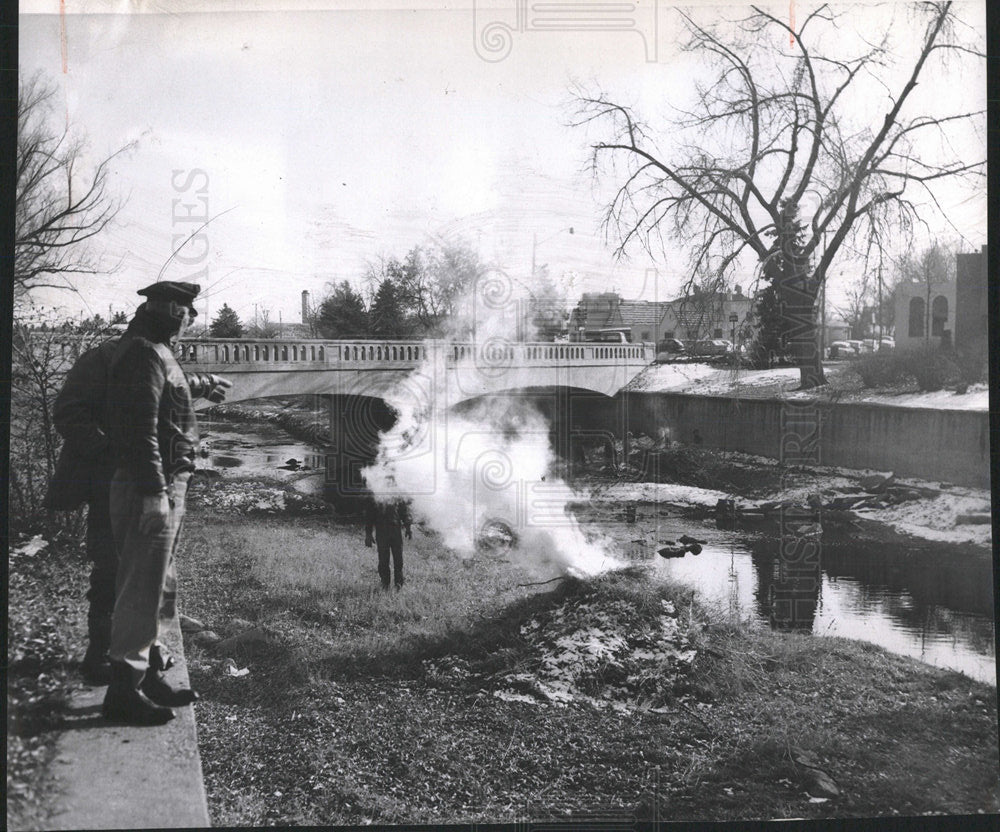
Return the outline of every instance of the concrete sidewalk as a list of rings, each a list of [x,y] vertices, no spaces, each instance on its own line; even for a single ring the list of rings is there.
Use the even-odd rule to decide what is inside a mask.
[[[68,720],[58,741],[52,771],[57,780],[56,807],[46,822],[49,829],[208,828],[209,820],[197,742],[197,730],[192,706],[175,709],[176,718],[163,727],[136,727],[107,724],[100,714],[105,688],[82,687],[71,696]],[[175,684],[188,679],[178,618],[164,622],[163,640],[177,661],[167,675]]]

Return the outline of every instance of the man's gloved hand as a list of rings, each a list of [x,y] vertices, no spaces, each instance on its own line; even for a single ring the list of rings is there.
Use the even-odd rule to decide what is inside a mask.
[[[140,532],[145,535],[155,535],[164,529],[168,523],[170,506],[166,492],[158,495],[151,495],[143,496],[142,503],[142,512],[139,522]]]
[[[214,374],[209,374],[211,382],[206,398],[211,402],[217,404],[222,403],[225,399],[227,395],[227,391],[232,388],[232,382],[225,378]]]

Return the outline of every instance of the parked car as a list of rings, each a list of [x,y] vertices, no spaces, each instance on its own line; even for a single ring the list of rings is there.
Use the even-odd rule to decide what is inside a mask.
[[[729,341],[721,339],[708,339],[706,340],[697,340],[690,344],[688,348],[688,354],[695,356],[725,356],[733,353],[733,345]]]
[[[886,350],[895,348],[895,343],[893,339],[889,338],[883,338],[880,343],[879,339],[865,339],[863,342],[863,350],[867,352],[872,352]]]
[[[631,335],[630,330],[624,329],[605,329],[586,334],[586,341],[590,342],[622,344],[631,343]]]
[[[657,345],[657,351],[655,359],[655,363],[667,363],[675,359],[685,352],[685,346],[683,342],[677,339],[670,338],[661,340]]]
[[[828,355],[830,359],[836,359],[848,357],[852,357],[858,353],[850,342],[842,340],[832,342],[828,348]]]
[[[848,340],[847,342],[854,350],[856,355],[866,351],[873,351],[871,350],[867,350],[863,341],[861,340]]]

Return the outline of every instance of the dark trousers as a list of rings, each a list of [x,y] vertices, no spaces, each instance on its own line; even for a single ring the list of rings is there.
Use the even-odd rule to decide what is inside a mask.
[[[101,494],[95,495],[88,505],[86,540],[86,554],[91,563],[89,587],[86,597],[89,603],[88,618],[88,639],[101,651],[106,650],[110,642],[111,624],[116,594],[116,579],[118,560],[111,522],[109,488]]]
[[[378,571],[383,586],[388,587],[390,583],[390,554],[391,552],[395,586],[403,586],[403,543],[401,530],[397,528],[389,531],[376,530],[376,542],[378,554]]]

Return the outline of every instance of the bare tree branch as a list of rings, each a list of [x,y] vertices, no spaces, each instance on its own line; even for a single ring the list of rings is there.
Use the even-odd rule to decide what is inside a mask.
[[[86,182],[74,173],[83,157],[83,143],[70,140],[68,131],[55,132],[51,126],[52,102],[57,88],[38,74],[20,82],[18,101],[18,135],[16,153],[15,249],[14,276],[15,297],[22,298],[29,290],[49,286],[68,288],[61,283],[53,282],[53,275],[94,274],[99,266],[86,243],[101,234],[115,218],[123,203],[108,193],[108,177],[113,161],[134,146],[126,145],[98,163]]]
[[[913,112],[914,92],[935,53],[960,60],[979,57],[981,42],[959,42],[952,2],[930,2],[914,7],[923,31],[901,76],[891,25],[882,34],[849,35],[845,17],[821,4],[796,26],[757,6],[741,20],[703,26],[693,14],[679,13],[689,36],[681,48],[704,58],[710,73],[696,83],[697,103],[676,109],[674,120],[657,133],[671,149],[661,151],[634,111],[605,93],[576,92],[576,127],[604,128],[608,133],[590,145],[590,166],[595,176],[612,178],[618,185],[604,212],[603,227],[622,258],[637,244],[651,253],[657,241],[678,241],[689,253],[692,287],[710,267],[730,271],[749,250],[770,275],[785,307],[797,309],[803,383],[822,383],[818,352],[808,344],[814,333],[816,297],[833,262],[857,246],[854,241],[877,239],[881,245],[926,223],[926,212],[941,208],[932,188],[942,181],[977,180],[984,175],[985,158],[964,158],[948,141],[957,126],[979,124],[985,111],[966,108],[958,112]],[[887,109],[879,116],[857,114],[857,98],[872,78],[886,90]],[[982,40],[971,28],[963,33]]]

